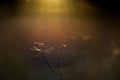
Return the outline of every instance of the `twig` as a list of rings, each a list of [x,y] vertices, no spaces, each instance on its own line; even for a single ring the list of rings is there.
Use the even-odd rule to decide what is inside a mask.
[[[59,74],[60,80],[62,80],[62,76],[61,65],[61,59],[62,55],[63,54],[59,53],[58,62],[58,68],[60,69]]]
[[[48,63],[44,55],[45,54],[41,54],[44,61],[48,68],[57,76],[59,76],[59,74],[54,71]]]

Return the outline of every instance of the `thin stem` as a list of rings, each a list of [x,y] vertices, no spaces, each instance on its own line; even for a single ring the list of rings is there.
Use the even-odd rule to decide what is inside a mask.
[[[60,51],[58,59],[58,68],[60,69],[59,74],[60,80],[62,80],[62,76],[61,63],[61,59],[62,55]]]
[[[44,61],[48,68],[57,76],[59,76],[59,74],[54,71],[48,63],[44,55],[45,54],[41,54]]]

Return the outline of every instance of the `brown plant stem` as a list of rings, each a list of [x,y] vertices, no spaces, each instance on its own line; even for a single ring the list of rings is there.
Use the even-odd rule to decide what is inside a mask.
[[[62,55],[63,54],[59,53],[58,62],[58,68],[60,69],[59,74],[60,80],[62,80],[62,76],[61,63],[61,59]]]
[[[59,76],[59,74],[54,71],[48,63],[44,55],[45,54],[41,54],[44,61],[48,68],[57,76]]]

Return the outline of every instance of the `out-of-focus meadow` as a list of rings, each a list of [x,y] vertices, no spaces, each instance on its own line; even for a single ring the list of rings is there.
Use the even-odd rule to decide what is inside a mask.
[[[57,66],[58,62],[59,53],[62,54],[61,61],[62,80],[120,80],[120,27],[120,21],[117,2],[110,2],[106,0],[106,2],[98,0],[20,0],[0,0],[0,80],[59,80],[47,67],[41,55],[38,55],[38,53],[30,50],[34,42],[43,42],[47,41],[53,45],[53,47],[58,47],[61,45],[67,48],[57,48],[50,54],[44,54],[48,62],[53,69],[57,72],[59,72],[59,67]]]

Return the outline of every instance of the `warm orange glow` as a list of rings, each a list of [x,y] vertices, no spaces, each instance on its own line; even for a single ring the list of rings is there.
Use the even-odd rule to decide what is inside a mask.
[[[66,48],[67,46],[68,45],[62,44],[61,47]]]
[[[36,5],[38,9],[41,14],[45,14],[49,15],[56,14],[65,13],[69,13],[70,7],[67,0],[41,0],[40,2],[39,0],[37,4],[39,5]]]

